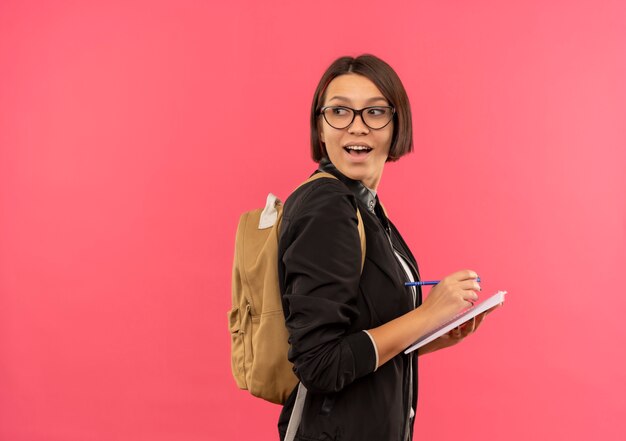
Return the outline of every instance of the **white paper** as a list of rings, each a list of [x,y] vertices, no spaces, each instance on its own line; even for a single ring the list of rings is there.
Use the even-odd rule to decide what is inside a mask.
[[[464,311],[432,332],[426,334],[419,339],[412,345],[404,351],[405,355],[432,341],[483,312],[499,304],[504,302],[506,291],[498,291],[498,292],[482,302]]]

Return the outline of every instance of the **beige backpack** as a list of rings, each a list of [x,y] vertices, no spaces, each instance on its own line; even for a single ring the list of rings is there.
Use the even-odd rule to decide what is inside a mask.
[[[247,212],[241,215],[236,235],[235,253],[232,282],[232,308],[228,313],[231,342],[231,364],[233,375],[239,388],[248,390],[253,395],[278,404],[283,404],[299,382],[288,359],[288,332],[286,328],[278,280],[278,240],[282,215],[282,203],[273,195],[269,193],[265,208]],[[357,209],[359,235],[361,240],[362,264],[365,258],[365,234],[360,213]],[[317,173],[309,178],[303,185],[319,178],[338,179],[327,173]]]

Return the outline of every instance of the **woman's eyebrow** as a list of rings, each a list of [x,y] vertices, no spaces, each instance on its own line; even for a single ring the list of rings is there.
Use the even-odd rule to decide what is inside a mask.
[[[364,103],[369,104],[381,101],[387,102],[386,98],[385,98],[381,96],[376,96],[378,97],[373,97],[366,100]],[[342,96],[333,96],[327,101],[340,100],[338,101],[353,102],[349,98]]]

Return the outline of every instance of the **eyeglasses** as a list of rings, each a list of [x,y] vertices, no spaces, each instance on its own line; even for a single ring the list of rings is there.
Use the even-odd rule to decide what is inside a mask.
[[[375,106],[365,107],[359,110],[343,106],[327,106],[320,109],[319,113],[323,116],[326,122],[332,127],[336,129],[343,129],[349,127],[353,122],[356,116],[359,115],[365,125],[371,129],[376,130],[382,129],[390,123],[396,110],[390,106]]]

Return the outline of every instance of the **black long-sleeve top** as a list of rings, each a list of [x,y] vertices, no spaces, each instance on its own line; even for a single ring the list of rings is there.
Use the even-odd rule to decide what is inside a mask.
[[[403,257],[412,269],[414,280],[419,278],[416,261],[394,225],[390,222],[374,196],[359,182],[345,177],[329,161],[321,162],[320,169],[335,175],[338,179],[318,179],[297,189],[285,202],[279,241],[279,279],[290,343],[289,356],[297,376],[308,391],[302,418],[295,440],[348,440],[405,441],[412,436],[411,408],[415,408],[417,393],[417,358],[413,355],[400,354],[381,366],[377,366],[376,348],[366,330],[379,326],[415,308],[413,293],[403,284],[408,278],[395,253]],[[286,403],[279,419],[279,434],[283,439],[296,395],[294,391]],[[362,215],[366,239],[366,258],[361,272],[361,248],[357,225],[356,207]],[[418,292],[417,305],[422,301]]]

